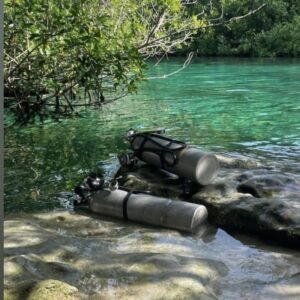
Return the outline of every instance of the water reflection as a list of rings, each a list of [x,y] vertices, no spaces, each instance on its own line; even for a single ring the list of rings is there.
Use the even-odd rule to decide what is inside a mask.
[[[194,145],[213,151],[238,154],[257,158],[264,163],[299,175],[300,157],[300,124],[299,95],[300,65],[299,60],[199,59],[182,72],[162,80],[153,80],[143,83],[138,94],[104,107],[100,111],[82,112],[83,118],[66,120],[56,123],[49,122],[43,126],[31,125],[25,128],[7,128],[5,134],[5,212],[22,211],[37,211],[61,207],[61,202],[58,198],[60,193],[67,193],[91,171],[97,171],[104,168],[108,177],[112,177],[116,166],[114,159],[120,152],[125,152],[127,147],[123,140],[124,133],[131,127],[139,129],[163,127],[167,128],[167,134]],[[157,67],[150,68],[151,76],[159,76],[176,70],[183,62],[179,59],[173,59]]]

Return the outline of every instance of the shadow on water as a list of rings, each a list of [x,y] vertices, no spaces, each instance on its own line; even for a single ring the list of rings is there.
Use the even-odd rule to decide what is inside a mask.
[[[172,230],[125,221],[90,213],[84,208],[70,214],[63,211],[50,213],[30,215],[26,214],[12,216],[6,222],[5,241],[6,282],[13,282],[30,278],[38,280],[52,278],[63,281],[76,286],[87,294],[93,294],[95,290],[106,291],[110,288],[126,296],[129,288],[142,295],[151,287],[164,292],[167,285],[174,284],[184,288],[186,283],[195,292],[199,284],[211,287],[216,298],[224,299],[243,295],[246,291],[251,296],[254,290],[263,290],[265,294],[281,292],[275,285],[286,281],[285,285],[289,287],[283,295],[291,295],[298,280],[297,275],[300,271],[299,255],[293,251],[269,247],[267,250],[260,246],[256,247],[245,245],[222,230],[207,224],[200,233],[192,235]],[[23,269],[18,273],[10,272],[17,267]],[[108,294],[107,299],[111,299]]]
[[[233,232],[219,228],[208,222],[206,222],[194,232],[190,233],[173,230],[178,235],[184,238],[191,239],[195,241],[200,241],[205,244],[209,245],[216,241],[227,244],[227,242],[232,243],[233,246],[239,244],[261,251],[268,252],[275,252],[283,254],[283,253],[293,255],[300,257],[299,245],[288,244],[285,247],[283,242],[272,239],[267,239],[264,237],[260,237],[254,234],[249,234]],[[146,230],[157,230],[158,232],[169,231],[170,229],[163,228],[160,226],[149,225],[144,223],[129,221],[131,220],[122,220],[107,216],[91,212],[86,205],[75,209],[75,213],[79,215],[92,217],[97,220],[101,220],[115,223],[121,226],[127,226],[137,228],[142,228]]]

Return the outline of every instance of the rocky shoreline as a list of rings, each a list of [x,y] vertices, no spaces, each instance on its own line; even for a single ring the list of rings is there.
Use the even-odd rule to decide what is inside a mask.
[[[4,291],[6,300],[97,299],[155,299],[279,299],[300,299],[300,256],[298,250],[264,250],[243,244],[218,227],[225,229],[229,232],[242,232],[266,238],[286,246],[299,247],[300,223],[299,195],[300,191],[299,177],[270,168],[266,168],[253,160],[218,156],[222,168],[218,177],[212,184],[204,187],[192,186],[190,196],[184,200],[204,204],[207,208],[211,225],[207,225],[197,237],[175,231],[107,218],[82,211],[69,212],[63,211],[34,214],[21,214],[8,216],[5,221],[4,260]],[[175,199],[182,199],[182,184],[175,176],[144,166],[136,170],[120,169],[117,176],[123,175],[120,183],[128,188],[150,191],[154,194]]]

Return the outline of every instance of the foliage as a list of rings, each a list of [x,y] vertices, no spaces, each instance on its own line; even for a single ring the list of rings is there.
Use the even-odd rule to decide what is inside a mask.
[[[192,26],[201,26],[201,22],[187,16],[184,6],[180,0],[161,1],[161,0],[126,1],[113,0],[109,1],[89,0],[6,0],[4,29],[5,35],[5,107],[14,113],[19,121],[26,122],[40,116],[71,114],[77,107],[86,106],[100,106],[128,93],[136,91],[138,81],[143,78],[146,65],[144,61],[144,57],[151,57],[171,52],[179,45],[187,42],[193,32],[188,30]]]
[[[257,55],[262,56],[287,56],[300,57],[300,16],[294,16],[291,22],[286,22],[275,25],[272,29],[266,32],[262,32],[257,36],[256,41],[257,48],[256,46]]]
[[[144,65],[136,49],[129,46],[134,37],[121,31],[115,32],[109,28],[113,25],[107,10],[103,9],[103,5],[99,1],[65,0],[44,1],[40,0],[20,0],[16,1],[6,1],[4,29],[5,33],[5,89],[6,95],[15,97],[5,104],[16,113],[20,120],[26,122],[37,113],[42,115],[48,112],[44,108],[54,107],[54,113],[67,113],[73,110],[75,105],[82,105],[74,102],[78,93],[83,91],[89,102],[84,104],[99,105],[101,100],[105,102],[104,93],[109,89],[109,85],[113,85],[114,90],[121,89],[134,90],[136,80],[142,77],[141,71]],[[128,43],[124,43],[124,39],[128,39]],[[135,70],[129,73],[128,70]],[[92,97],[91,92],[95,92]]]
[[[203,0],[196,1],[190,0],[64,0],[6,0],[4,29],[5,35],[4,60],[5,70],[5,107],[17,117],[17,121],[26,123],[39,117],[69,115],[77,111],[81,107],[99,107],[137,90],[137,83],[144,78],[146,66],[145,60],[152,57],[161,58],[190,48],[190,44],[197,37],[201,38],[193,45],[199,53],[214,54],[232,54],[234,41],[242,39],[241,32],[245,30],[249,34],[257,31],[255,23],[243,21],[244,17],[252,14],[262,7],[261,0],[242,0],[242,5],[237,5],[236,1],[226,0],[213,1]],[[231,32],[221,26],[217,30],[212,27],[226,24],[232,26]],[[229,13],[219,16],[223,3]],[[184,68],[193,56],[189,54]],[[280,9],[285,16],[285,6]],[[273,23],[269,22],[266,28],[270,28]],[[247,37],[242,47],[248,43]],[[235,21],[242,18],[240,22]]]
[[[199,55],[236,56],[299,56],[299,40],[298,36],[299,28],[300,2],[296,0],[243,0],[239,1],[227,0],[213,0],[212,14],[215,18],[222,17],[227,19],[239,15],[245,14],[259,5],[263,2],[267,5],[255,14],[237,21],[233,22],[227,26],[212,27],[200,34],[194,43],[192,49],[197,51]]]

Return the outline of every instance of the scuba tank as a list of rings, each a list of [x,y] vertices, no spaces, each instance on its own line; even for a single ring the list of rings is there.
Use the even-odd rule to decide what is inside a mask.
[[[89,198],[89,208],[92,212],[104,215],[142,223],[194,233],[196,232],[206,223],[208,214],[205,206],[192,203],[168,199],[140,192],[128,191],[121,189],[117,189],[112,191],[104,189],[98,191]]]
[[[75,188],[75,193],[79,196],[74,204],[87,204],[90,211],[104,215],[169,228],[195,233],[206,223],[208,214],[205,206],[183,201],[178,201],[152,195],[144,191],[129,190],[124,187],[119,187],[118,177],[108,182],[104,180],[102,174],[96,173],[92,173],[85,179],[83,183]],[[130,142],[130,147],[133,152],[119,156],[120,165],[132,167],[136,165],[139,160],[177,175],[183,179],[185,183],[194,182],[203,185],[209,184],[217,174],[219,166],[218,161],[215,155],[204,152],[194,147],[189,147],[183,142],[179,141],[163,136],[164,129],[142,132],[138,133],[132,130],[128,131],[126,138]]]
[[[160,130],[142,132],[138,133],[133,130],[129,130],[125,138],[129,141],[132,153],[119,156],[120,163],[124,166],[133,166],[136,158],[156,167],[163,169],[180,177],[202,185],[207,185],[217,176],[219,165],[218,161],[215,155],[208,153],[206,153],[195,147],[188,146],[183,142],[179,141],[163,136],[164,129],[158,129]]]
[[[197,233],[203,229],[206,225],[208,214],[205,206],[182,201],[178,201],[152,195],[146,192],[134,190],[129,190],[123,187],[119,187],[118,178],[107,182],[103,179],[102,174],[93,173],[84,179],[83,183],[75,188],[75,192],[78,196],[74,203],[76,206],[81,205],[88,206],[89,210],[94,213],[104,215],[121,219],[140,222],[146,224],[169,228],[192,233]]]

